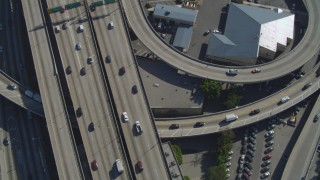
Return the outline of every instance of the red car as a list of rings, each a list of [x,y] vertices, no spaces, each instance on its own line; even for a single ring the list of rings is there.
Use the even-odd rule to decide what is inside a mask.
[[[91,167],[93,171],[94,171],[98,170],[98,165],[96,160],[93,160],[91,163]]]
[[[142,162],[140,161],[137,162],[137,166],[139,169],[139,171],[142,171],[144,169],[143,166]]]
[[[268,154],[264,156],[263,160],[267,160],[271,158],[273,156],[270,154]]]

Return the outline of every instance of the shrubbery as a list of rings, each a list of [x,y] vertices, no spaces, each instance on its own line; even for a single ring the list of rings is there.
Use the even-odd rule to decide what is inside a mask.
[[[173,152],[179,164],[180,165],[181,165],[183,161],[182,157],[182,153],[180,147],[177,145],[172,145]]]

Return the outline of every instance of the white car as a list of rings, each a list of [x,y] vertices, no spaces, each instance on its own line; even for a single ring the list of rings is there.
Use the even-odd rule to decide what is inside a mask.
[[[265,173],[261,175],[261,179],[262,179],[266,178],[270,176],[270,172],[265,172]]]
[[[114,25],[113,21],[110,21],[108,25],[109,30],[110,29],[113,29],[114,27]]]
[[[127,112],[124,112],[122,113],[123,119],[125,122],[128,122],[129,120]]]
[[[231,150],[227,153],[230,155],[234,154],[233,153],[233,151]]]
[[[227,75],[237,75],[238,71],[237,69],[230,69],[227,71]]]
[[[281,98],[280,102],[283,103],[284,103],[290,100],[290,97],[289,96],[285,96]]]

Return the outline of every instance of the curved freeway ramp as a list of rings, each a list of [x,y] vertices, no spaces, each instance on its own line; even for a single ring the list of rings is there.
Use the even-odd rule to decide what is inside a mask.
[[[24,108],[42,117],[44,117],[44,112],[42,104],[24,95],[24,93],[23,93],[26,89],[18,83],[13,80],[7,75],[4,72],[0,71],[0,94],[4,97],[13,102],[19,106]],[[18,87],[17,88],[16,90],[11,90],[9,87],[10,84],[14,84]]]
[[[314,0],[307,0],[304,2],[309,13],[309,25],[305,34],[305,35],[301,41],[289,54],[284,57],[282,57],[271,63],[257,66],[263,70],[259,73],[255,74],[251,74],[252,67],[243,67],[239,69],[237,76],[232,77],[226,76],[227,67],[220,67],[209,64],[202,61],[196,60],[176,50],[162,40],[156,33],[147,20],[144,14],[139,0],[124,0],[122,3],[129,23],[135,33],[144,45],[159,57],[172,66],[183,71],[196,76],[204,78],[213,79],[218,81],[234,83],[246,83],[261,82],[274,79],[286,75],[300,67],[312,58],[316,54],[318,54],[320,45],[320,25],[319,21],[320,13],[320,1]]]
[[[156,120],[156,124],[161,138],[185,137],[209,134],[230,129],[236,128],[260,121],[264,119],[275,115],[295,105],[309,96],[320,89],[320,78],[316,76],[316,71],[319,67],[319,63],[312,71],[301,79],[297,81],[289,87],[253,103],[244,106],[239,108],[217,113],[200,116],[189,117],[183,118],[166,118]],[[224,121],[226,114],[230,114],[233,113],[239,115],[239,119],[231,123],[227,124]],[[291,99],[287,102],[283,104],[279,105],[278,103],[283,96],[289,96]],[[201,128],[193,128],[195,122],[206,122],[205,126]],[[258,114],[253,116],[249,116],[249,114],[252,110],[258,108],[262,111]],[[180,129],[170,130],[170,129],[171,124],[180,124]],[[313,82],[313,85],[309,88],[303,91],[302,90],[305,84],[310,83],[308,82]]]

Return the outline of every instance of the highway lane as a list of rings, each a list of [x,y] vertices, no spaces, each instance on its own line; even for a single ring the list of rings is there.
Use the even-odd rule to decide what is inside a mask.
[[[99,45],[108,77],[116,107],[125,139],[125,142],[128,148],[133,167],[134,167],[137,179],[169,179],[168,174],[165,167],[165,163],[162,158],[161,145],[157,140],[151,123],[152,119],[149,113],[145,98],[142,91],[142,86],[138,78],[138,72],[136,67],[124,24],[119,8],[118,3],[114,3],[95,8],[97,11],[91,12],[94,26],[96,32]],[[135,121],[140,121],[144,134],[138,135],[135,129]],[[138,171],[136,164],[138,160],[142,161],[145,169],[141,172]],[[121,115],[125,111],[128,113],[130,121],[125,123]],[[132,85],[137,85],[139,92],[136,94],[132,93]],[[126,71],[123,75],[118,71],[122,66],[125,67]],[[108,24],[113,21],[114,25],[113,29],[108,28]],[[111,63],[107,63],[106,58],[108,54],[111,58]]]
[[[287,162],[286,166],[282,175],[282,179],[302,179],[307,173],[309,165],[314,154],[319,140],[320,130],[320,126],[319,122],[315,123],[313,121],[315,116],[320,110],[320,96],[319,96],[306,122],[296,143],[293,149]],[[307,149],[305,148],[308,147]]]
[[[8,122],[6,119],[5,110],[5,106],[2,96],[0,99],[0,138],[1,142],[0,147],[0,162],[1,162],[0,166],[0,170],[1,174],[0,175],[0,179],[18,179],[18,174],[14,157],[14,154],[12,148],[12,143],[7,146],[5,146],[3,142],[6,137],[8,140],[12,139],[10,133],[9,134]]]
[[[69,121],[68,116],[64,107],[64,100],[60,89],[58,77],[55,75],[54,58],[51,52],[51,47],[48,41],[49,40],[45,28],[38,26],[46,23],[41,14],[41,7],[38,3],[41,1],[33,0],[28,1],[22,1],[24,15],[34,62],[36,72],[40,91],[47,124],[54,155],[56,165],[59,178],[62,179],[82,179],[83,175],[81,165],[78,160],[78,156]]]
[[[227,111],[209,115],[203,116],[194,117],[178,118],[167,118],[166,120],[162,120],[158,119],[156,123],[161,137],[178,137],[198,135],[217,132],[242,126],[253,123],[266,118],[272,116],[293,106],[306,98],[314,92],[320,88],[320,79],[315,77],[315,72],[318,68],[320,64],[318,64],[311,72],[307,74],[302,78],[294,83],[289,87],[286,88],[263,99],[236,109],[232,109]],[[233,113],[239,115],[239,119],[229,124],[218,124],[225,119],[225,115]],[[283,96],[289,96],[291,99],[287,102],[279,106],[278,103]],[[193,125],[198,121],[207,123],[203,128],[193,128]],[[258,114],[253,116],[249,116],[249,113],[253,110],[258,108],[262,111]],[[169,126],[175,123],[180,125],[180,129],[174,130],[169,130]],[[310,82],[314,82],[312,86],[304,91],[302,89],[306,83]]]
[[[312,58],[316,54],[318,54],[320,45],[320,25],[318,17],[320,16],[320,1],[309,0],[305,0],[305,4],[308,10],[309,14],[308,28],[307,29],[305,35],[299,44],[287,55],[278,59],[271,63],[257,66],[263,70],[259,73],[255,74],[251,74],[252,67],[237,67],[239,70],[237,76],[231,77],[225,74],[230,67],[219,67],[202,62],[196,60],[186,56],[184,54],[173,49],[164,43],[163,39],[158,36],[146,20],[139,4],[140,0],[125,0],[122,1],[127,18],[133,30],[142,43],[154,53],[168,64],[177,68],[183,71],[199,77],[217,80],[218,81],[233,83],[246,83],[261,82],[274,79],[286,75],[300,67]]]
[[[62,60],[63,66],[65,69],[69,65],[72,69],[72,73],[66,76],[75,112],[80,107],[83,113],[82,116],[77,117],[77,119],[89,166],[93,160],[96,160],[99,166],[99,170],[95,171],[91,171],[93,179],[128,179],[129,175],[129,171],[126,167],[126,159],[123,155],[121,148],[121,144],[120,137],[117,135],[110,105],[103,79],[101,70],[99,66],[97,57],[89,25],[85,12],[84,5],[75,9],[68,10],[63,14],[60,13],[51,15],[53,25],[57,22],[61,22],[68,19],[70,24],[67,30],[63,30],[59,33],[56,33],[56,37]],[[121,175],[116,174],[114,164],[116,159],[121,159],[125,168],[125,172]],[[92,121],[95,125],[95,130],[91,132],[89,125]],[[84,32],[78,32],[78,28],[81,23],[84,27]],[[75,46],[78,41],[81,45],[81,50],[75,50]],[[92,56],[94,62],[90,65],[87,60],[89,56]],[[85,67],[86,71],[86,75],[81,75],[80,69]]]

